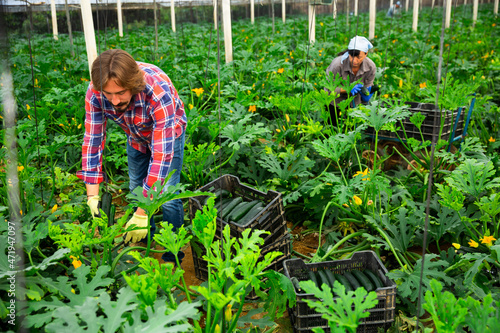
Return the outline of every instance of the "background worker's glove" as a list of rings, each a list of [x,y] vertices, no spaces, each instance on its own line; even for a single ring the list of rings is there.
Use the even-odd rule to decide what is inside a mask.
[[[361,90],[361,89],[363,86],[364,85],[359,83],[355,85],[352,89],[350,93],[354,96],[354,95],[358,94]]]
[[[95,195],[90,197],[89,197],[87,201],[87,204],[89,207],[93,216],[96,217],[100,215],[100,213],[98,207],[100,199],[101,198],[97,195]]]
[[[361,100],[364,102],[368,102],[370,100],[374,93],[372,93],[367,95],[363,94],[359,94],[361,95]],[[368,92],[371,92],[372,87],[371,86],[367,88]]]
[[[130,231],[126,233],[125,243],[128,243],[130,241],[133,243],[139,242],[147,236],[148,231],[146,227],[150,227],[149,226],[148,216],[144,216],[138,215],[135,212],[132,217],[129,221],[125,226],[127,228],[133,226],[144,228],[144,229]]]

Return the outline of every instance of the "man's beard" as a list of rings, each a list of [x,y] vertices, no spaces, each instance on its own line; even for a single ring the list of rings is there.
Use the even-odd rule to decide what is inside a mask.
[[[117,112],[125,112],[128,108],[131,102],[131,100],[127,102],[120,103],[117,105],[113,105],[112,103],[113,109]]]

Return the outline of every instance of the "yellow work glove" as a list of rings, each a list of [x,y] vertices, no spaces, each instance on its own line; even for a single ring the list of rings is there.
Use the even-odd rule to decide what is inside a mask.
[[[150,227],[149,226],[148,216],[144,216],[138,215],[135,212],[132,217],[127,223],[125,226],[127,228],[133,226],[144,228],[144,229],[130,231],[126,233],[125,243],[128,243],[130,240],[133,244],[134,243],[138,242],[147,236],[148,231],[146,227]]]
[[[93,216],[97,217],[100,213],[98,207],[100,199],[101,198],[97,195],[95,195],[88,198],[87,204],[89,207]]]

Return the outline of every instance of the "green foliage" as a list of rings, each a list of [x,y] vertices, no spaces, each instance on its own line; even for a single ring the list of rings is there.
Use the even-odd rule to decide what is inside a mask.
[[[354,291],[350,291],[346,293],[345,287],[336,280],[332,290],[328,285],[324,284],[319,288],[311,281],[300,281],[299,285],[305,292],[313,294],[319,300],[307,299],[303,299],[307,304],[318,312],[322,314],[322,318],[328,319],[328,324],[332,332],[341,333],[348,332],[355,333],[360,323],[361,319],[365,318],[369,316],[368,310],[374,307],[378,304],[377,295],[374,291],[369,293],[362,287],[358,288]],[[334,294],[339,297],[333,297]],[[324,330],[316,330],[320,332]]]

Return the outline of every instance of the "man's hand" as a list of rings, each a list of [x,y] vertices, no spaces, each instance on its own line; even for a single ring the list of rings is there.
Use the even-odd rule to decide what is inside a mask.
[[[363,86],[364,85],[359,83],[357,84],[353,87],[351,91],[351,95],[353,95],[353,96],[359,93],[361,90]]]
[[[90,209],[93,216],[95,217],[99,216],[100,213],[98,207],[100,199],[101,198],[97,195],[93,195],[93,196],[88,197],[87,205],[88,205]]]
[[[148,215],[138,215],[136,212],[125,226],[127,228],[133,226],[139,227],[144,229],[130,231],[126,233],[125,243],[131,242],[134,243],[138,242],[146,237],[148,232],[147,227],[149,227]]]
[[[368,93],[369,93],[368,95],[362,94],[361,95],[361,100],[364,102],[368,102],[370,100],[374,93],[371,93],[371,88],[372,88],[371,86],[367,88]]]

